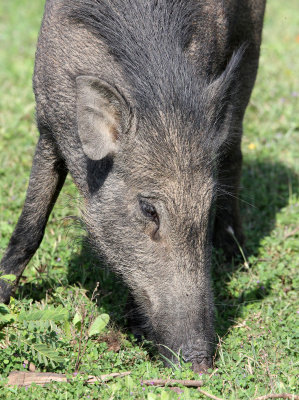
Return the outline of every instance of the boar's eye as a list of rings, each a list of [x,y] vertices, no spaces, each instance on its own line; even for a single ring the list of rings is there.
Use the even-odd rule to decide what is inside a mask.
[[[144,199],[139,199],[139,205],[143,215],[150,219],[158,225],[159,225],[159,217],[155,207],[147,201],[143,200]]]

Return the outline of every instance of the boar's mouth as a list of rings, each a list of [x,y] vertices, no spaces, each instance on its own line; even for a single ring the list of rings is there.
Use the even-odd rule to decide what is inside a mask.
[[[196,373],[207,373],[207,370],[213,367],[213,358],[211,354],[212,352],[207,349],[201,348],[203,349],[197,349],[197,350],[193,348],[190,349],[190,343],[188,347],[182,346],[182,355],[185,362],[191,362],[192,366],[192,370]]]
[[[192,363],[192,370],[196,373],[207,373],[208,368],[212,368],[212,359],[208,357],[204,357],[202,358],[197,358],[191,361]]]

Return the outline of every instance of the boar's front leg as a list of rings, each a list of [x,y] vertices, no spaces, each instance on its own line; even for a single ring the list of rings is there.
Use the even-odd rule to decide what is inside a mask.
[[[242,246],[244,239],[239,208],[239,190],[242,164],[241,141],[241,133],[240,136],[234,138],[234,143],[231,143],[230,148],[223,150],[226,152],[222,155],[219,167],[218,181],[219,183],[219,193],[217,201],[214,228],[214,243],[217,248],[222,248],[225,254],[229,258],[239,252],[238,242]]]
[[[8,302],[11,294],[25,268],[37,249],[43,237],[45,228],[48,218],[66,178],[67,170],[63,162],[59,156],[54,141],[47,134],[41,134],[35,152],[32,169],[23,210],[11,238],[7,249],[0,264],[1,275],[10,274],[14,274],[17,278],[13,286],[0,279],[0,302]]]

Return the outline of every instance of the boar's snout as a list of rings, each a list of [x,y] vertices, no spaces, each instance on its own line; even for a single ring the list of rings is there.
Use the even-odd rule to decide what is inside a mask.
[[[169,360],[172,362],[167,363],[166,361],[166,366],[170,366],[170,364],[175,363],[175,364],[179,363],[180,355],[181,355],[183,361],[192,364],[192,370],[196,373],[206,373],[208,369],[213,368],[213,348],[212,343],[205,340],[200,339],[198,338],[192,341],[190,339],[184,340],[183,344],[176,346],[174,343],[171,347],[166,345],[158,345],[159,351],[165,358],[165,360]],[[174,354],[176,352],[177,356]]]
[[[192,370],[196,373],[206,373],[208,369],[212,368],[213,367],[212,356],[206,352],[199,352],[191,358],[183,352],[182,353],[183,360],[186,362],[191,362],[192,366]],[[173,356],[170,357],[172,363],[178,363],[178,358]],[[169,355],[170,354],[165,354],[165,351],[161,351],[161,349],[160,348],[160,352],[166,356],[167,359]],[[166,366],[170,366],[167,364],[166,362]]]
[[[188,348],[184,351],[184,347],[183,349],[182,354],[185,362],[191,362],[192,364],[192,370],[196,373],[206,373],[209,368],[212,368],[213,362],[212,363],[211,349],[208,351],[194,351],[194,349],[190,352]]]

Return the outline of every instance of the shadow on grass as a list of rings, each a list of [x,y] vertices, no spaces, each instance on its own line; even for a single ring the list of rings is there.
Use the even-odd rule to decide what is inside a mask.
[[[292,193],[298,195],[299,191],[298,182],[298,176],[290,169],[282,164],[268,161],[246,160],[243,165],[241,200],[241,213],[243,220],[243,226],[246,239],[244,250],[247,258],[253,255],[257,256],[261,240],[269,235],[275,226],[277,213],[289,204],[289,200]],[[215,290],[216,318],[216,332],[221,337],[225,335],[234,322],[242,313],[242,307],[250,302],[260,301],[269,295],[271,291],[271,282],[267,281],[248,290],[237,297],[232,296],[228,288],[233,273],[238,270],[244,268],[244,262],[241,257],[233,259],[230,263],[225,262],[220,251],[214,257],[213,279]]]
[[[282,164],[265,161],[248,160],[244,162],[242,183],[241,202],[244,229],[247,239],[245,248],[247,257],[258,254],[259,242],[270,233],[275,225],[276,215],[282,208],[288,205],[291,192],[299,194],[298,185],[298,177],[293,171]],[[99,262],[94,256],[87,245],[83,241],[81,253],[76,255],[69,261],[67,278],[59,285],[79,285],[87,290],[90,297],[98,281],[100,291],[99,304],[105,311],[109,313],[113,321],[123,330],[126,326],[126,305],[128,293],[122,282],[110,271],[106,268],[99,268]],[[241,259],[236,258],[229,263],[225,262],[223,256],[219,252],[214,258],[213,278],[215,290],[216,316],[216,331],[219,336],[225,335],[228,330],[242,311],[242,305],[250,301],[259,301],[267,296],[271,290],[270,282],[264,282],[262,287],[256,287],[239,297],[232,297],[228,288],[232,273],[241,268],[243,264]],[[24,284],[19,291],[19,297],[27,296],[36,300],[41,300],[56,287],[55,274],[40,283],[36,284]]]

